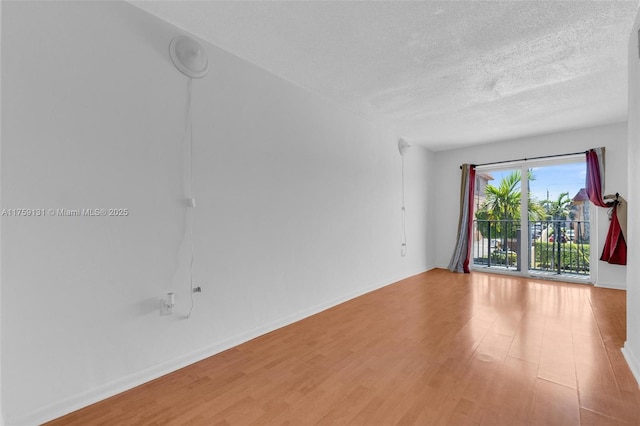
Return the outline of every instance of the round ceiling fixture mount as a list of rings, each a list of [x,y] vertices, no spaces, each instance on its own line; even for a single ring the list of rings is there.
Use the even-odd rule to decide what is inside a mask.
[[[403,139],[401,137],[398,141],[398,149],[400,153],[401,156],[404,156],[405,152],[412,146]]]
[[[200,44],[191,38],[184,36],[180,36],[175,38],[171,41],[169,49],[171,58],[177,69],[187,76],[193,78],[200,78],[205,76],[208,71],[208,59],[204,50]]]

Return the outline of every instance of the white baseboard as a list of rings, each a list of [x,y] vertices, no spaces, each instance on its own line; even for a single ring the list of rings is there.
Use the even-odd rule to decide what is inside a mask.
[[[241,344],[260,336],[288,325],[370,292],[384,287],[418,274],[434,269],[433,266],[419,268],[402,277],[361,289],[327,302],[319,304],[294,314],[272,322],[228,339],[203,348],[172,360],[165,362],[95,388],[41,408],[25,416],[7,420],[6,424],[14,426],[27,426],[44,423],[60,417],[153,380]]]
[[[529,278],[542,280],[564,282],[580,284],[593,284],[594,287],[597,287],[620,290],[626,290],[626,283],[608,282],[600,282],[592,283],[592,281],[579,278],[571,278],[570,276],[562,275],[558,276],[552,275],[538,274],[530,273],[529,275],[525,275],[524,278]],[[478,267],[476,268],[472,267],[471,272],[481,272],[485,273],[507,275],[517,277],[524,277],[519,271],[494,269],[485,267]]]
[[[595,282],[595,287],[599,287],[613,289],[622,290],[626,290],[626,283],[622,283],[604,282],[597,282],[596,284]]]
[[[439,268],[439,267],[435,265],[430,265],[432,266],[428,266],[423,269],[417,271],[409,276],[409,277],[433,270]]]
[[[626,341],[621,351],[630,369],[636,380],[636,384],[640,385],[640,361],[630,348],[629,349]]]

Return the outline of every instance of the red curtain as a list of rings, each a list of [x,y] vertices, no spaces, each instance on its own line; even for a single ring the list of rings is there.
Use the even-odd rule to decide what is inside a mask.
[[[473,226],[473,207],[475,180],[475,166],[465,163],[462,167],[460,207],[460,212],[457,239],[455,250],[449,265],[449,270],[456,272],[470,273],[469,267],[471,255]]]
[[[586,191],[591,202],[600,207],[611,207],[610,224],[602,254],[600,260],[613,264],[626,265],[627,249],[626,244],[617,215],[618,202],[616,201],[609,203],[605,202],[602,195],[602,189],[604,185],[604,148],[592,149],[586,152],[587,173],[586,178]]]
[[[600,207],[611,207],[611,205],[605,202],[602,195],[602,189],[604,185],[604,148],[600,148],[596,149],[592,149],[586,152],[586,162],[587,166],[586,181],[586,190],[590,201]]]
[[[617,215],[617,211],[618,205],[616,201],[612,208],[610,225],[602,255],[599,260],[614,264],[626,265],[627,251],[626,243],[622,231]]]
[[[471,165],[469,175],[469,190],[467,196],[468,209],[467,230],[467,244],[468,246],[465,261],[464,259],[463,267],[464,273],[470,273],[469,265],[472,253],[472,243],[474,211],[473,210],[475,190],[475,176],[476,174],[475,167]]]

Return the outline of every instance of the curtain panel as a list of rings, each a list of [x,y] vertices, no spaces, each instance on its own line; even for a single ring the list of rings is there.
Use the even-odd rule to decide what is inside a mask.
[[[617,193],[615,200],[611,202],[606,202],[603,196],[605,164],[605,148],[595,148],[586,152],[587,173],[586,178],[586,190],[590,201],[599,207],[610,208],[610,223],[602,254],[600,260],[613,264],[626,265],[627,253],[626,241],[618,217],[618,208],[620,208],[620,201]]]
[[[468,164],[463,164],[461,170],[460,212],[457,237],[455,249],[448,268],[451,272],[459,272],[470,273],[469,267],[471,254],[473,223],[473,204],[475,180],[475,166]]]
[[[587,167],[586,178],[586,190],[590,201],[599,207],[610,207],[611,205],[604,201],[602,191],[604,187],[604,168],[605,148],[597,148],[586,151],[586,163]]]

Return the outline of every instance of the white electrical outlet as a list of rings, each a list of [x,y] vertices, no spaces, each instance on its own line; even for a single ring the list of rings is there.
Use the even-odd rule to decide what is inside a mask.
[[[174,293],[173,292],[169,292],[164,299],[161,300],[161,304],[160,313],[162,315],[169,315],[173,314],[173,308],[175,305]]]
[[[169,315],[173,314],[173,307],[170,305],[166,303],[167,302],[163,300],[161,305],[160,314],[163,315]]]

